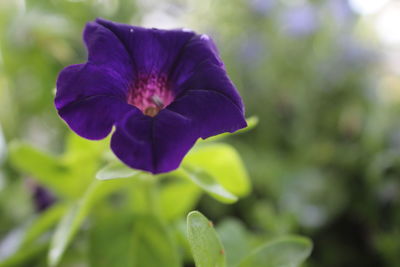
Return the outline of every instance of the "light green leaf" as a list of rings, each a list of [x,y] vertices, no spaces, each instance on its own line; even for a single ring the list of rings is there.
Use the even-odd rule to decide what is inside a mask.
[[[191,182],[186,180],[175,180],[174,182],[170,182],[165,185],[161,188],[160,197],[161,211],[164,218],[168,220],[173,220],[181,217],[188,213],[195,205],[199,198],[202,192],[199,187],[195,185]],[[184,201],[181,200],[184,199]]]
[[[111,138],[106,138],[102,140],[96,141],[86,139],[81,137],[74,133],[70,133],[67,137],[66,141],[66,145],[65,152],[63,156],[65,161],[72,162],[81,165],[80,160],[95,156],[98,157],[103,154],[104,151],[108,148],[109,144],[109,139]]]
[[[107,180],[123,178],[130,178],[141,175],[144,172],[137,170],[133,169],[127,166],[120,162],[112,162],[107,165],[99,171],[98,171],[96,175],[96,179],[103,180]]]
[[[104,150],[105,152],[109,145],[109,138],[104,139],[99,141],[94,141],[85,139],[79,136],[72,132],[68,137],[66,141],[66,145],[65,152],[61,157],[63,163],[70,168],[71,173],[70,177],[73,177],[75,181],[76,179],[78,184],[83,185],[83,188],[86,189],[92,181],[93,177],[98,170],[100,161],[104,155]],[[80,195],[84,194],[82,191]]]
[[[186,177],[188,178],[204,190],[213,197],[218,200],[224,203],[232,203],[236,202],[238,198],[234,195],[228,191],[215,180],[215,178],[201,168],[188,165],[183,165],[182,170],[186,172]]]
[[[210,137],[204,140],[206,142],[213,141],[217,141],[226,137],[230,136],[234,134],[239,134],[244,133],[256,127],[259,121],[258,117],[256,116],[252,116],[246,119],[247,125],[247,127],[239,130],[233,133],[225,133]]]
[[[65,165],[56,157],[45,153],[27,144],[13,142],[10,146],[10,158],[11,162],[16,168],[33,176],[41,184],[49,188],[59,196],[70,197],[78,197],[81,193],[81,186],[75,182],[73,178],[71,178],[69,168]]]
[[[197,267],[221,267],[225,266],[225,252],[222,244],[214,228],[212,223],[203,215],[197,211],[192,211],[187,217],[187,224],[188,238],[189,242],[196,266]]]
[[[186,157],[184,161],[192,166],[201,167],[218,181],[223,187],[236,196],[245,196],[250,192],[251,186],[246,169],[238,153],[231,145],[219,143],[196,146]]]
[[[312,243],[309,239],[301,237],[283,237],[274,241],[266,243],[266,244],[260,247],[253,252],[240,263],[237,267],[296,267],[300,265],[310,254],[312,250]]]
[[[75,199],[80,198],[91,182],[97,168],[104,149],[104,141],[98,142],[89,141],[75,135],[71,134],[68,139],[65,153],[60,156],[54,156],[39,150],[28,144],[13,142],[10,146],[10,155],[11,163],[18,169],[31,175],[42,185],[48,188],[58,196]]]

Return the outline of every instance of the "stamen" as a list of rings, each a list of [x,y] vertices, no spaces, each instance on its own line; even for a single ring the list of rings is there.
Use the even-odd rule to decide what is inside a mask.
[[[152,98],[153,103],[158,107],[162,109],[164,106],[162,99],[158,96],[157,95],[153,95]]]

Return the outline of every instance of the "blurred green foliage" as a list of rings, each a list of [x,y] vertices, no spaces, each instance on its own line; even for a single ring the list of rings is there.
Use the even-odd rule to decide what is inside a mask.
[[[192,262],[190,253],[195,238],[187,242],[184,216],[189,210],[198,209],[215,222],[218,235],[226,251],[226,261],[230,267],[242,260],[254,263],[283,246],[298,264],[305,258],[310,248],[308,240],[295,237],[287,241],[289,233],[310,236],[315,246],[306,266],[389,266],[400,266],[400,126],[398,118],[399,101],[382,101],[396,97],[391,95],[381,96],[384,91],[378,83],[384,72],[381,50],[365,36],[367,31],[359,25],[359,19],[342,0],[287,1],[281,0],[222,0],[218,1],[94,0],[81,1],[53,0],[2,0],[0,4],[0,214],[0,262],[5,259],[2,266],[46,266],[48,248],[51,262],[70,267],[84,263],[94,266],[158,266],[161,258],[171,266]],[[222,154],[218,164],[195,149],[186,159],[183,172],[161,178],[155,189],[138,177],[127,179],[95,180],[95,174],[111,157],[102,153],[108,142],[90,142],[67,134],[69,130],[58,117],[53,106],[54,87],[58,72],[67,65],[84,62],[87,56],[80,36],[85,22],[101,17],[121,22],[142,25],[185,27],[208,33],[217,43],[228,72],[244,98],[247,115],[257,115],[260,124],[251,131],[226,139],[238,149],[239,153],[227,144],[200,142],[199,148]],[[37,213],[33,196],[37,184],[46,187],[59,201],[41,213]],[[119,169],[112,165],[103,170],[104,177],[119,178],[133,175],[125,169]],[[233,205],[220,204],[213,198],[222,199],[242,198]],[[152,248],[159,257],[149,257],[147,248]],[[252,192],[247,180],[248,175],[252,182]],[[204,169],[209,171],[204,175],[197,175]],[[146,210],[156,211],[150,214],[141,214]],[[231,162],[235,162],[233,166],[220,167]],[[254,251],[256,247],[262,252],[260,256]],[[148,201],[154,194],[157,200]],[[253,258],[245,258],[252,252]]]

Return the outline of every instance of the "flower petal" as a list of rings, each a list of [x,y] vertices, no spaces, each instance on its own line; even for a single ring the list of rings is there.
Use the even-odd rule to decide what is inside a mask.
[[[97,140],[105,138],[110,133],[115,122],[125,114],[135,108],[128,105],[116,98],[105,96],[92,96],[72,103],[59,110],[59,115],[64,119],[71,129],[81,136],[88,139]]]
[[[121,41],[125,46],[129,53],[137,71],[138,72],[143,72],[147,74],[152,73],[168,73],[173,67],[183,47],[187,44],[189,40],[195,36],[195,33],[187,31],[175,30],[147,29],[143,28],[109,21],[102,19],[97,19],[96,22],[111,30]]]
[[[57,90],[55,100],[56,109],[60,109],[69,104],[75,101],[79,101],[84,98],[101,95],[111,96],[120,98],[121,100],[126,99],[126,92],[130,82],[125,80],[118,75],[113,75],[116,73],[110,71],[106,68],[101,67],[88,63],[87,64],[71,65],[62,70],[57,79]]]
[[[219,66],[223,69],[224,66],[222,61],[219,56],[217,49],[212,39],[206,35],[196,35],[184,46],[182,50],[174,68],[170,74],[170,78],[175,87],[176,94],[181,87],[181,85],[189,79],[199,66],[206,62]]]
[[[112,137],[111,143],[111,147],[113,151],[121,161],[133,168],[149,171],[154,174],[171,171],[177,168],[185,155],[194,144],[198,137],[194,130],[190,128],[191,122],[189,119],[164,108],[157,116],[152,118],[144,115],[138,112],[132,112],[116,125],[116,130]]]
[[[73,65],[66,68],[60,73],[57,82],[57,91],[55,99],[55,105],[60,115],[75,132],[83,137],[90,139],[101,139],[108,135],[112,128],[113,123],[121,117],[127,110],[131,110],[133,107],[126,104],[125,88],[127,85],[127,81],[121,79],[121,77],[101,67],[88,63],[83,65]]]
[[[225,70],[221,67],[208,60],[202,63],[196,68],[194,72],[188,80],[182,84],[178,90],[180,92],[177,98],[182,95],[191,90],[208,90],[215,91],[225,96],[229,99],[244,113],[244,106],[241,98],[238,92],[233,84],[227,75]]]
[[[131,59],[128,52],[124,46],[114,33],[107,28],[100,24],[95,22],[90,22],[86,24],[83,36],[88,52],[88,62],[98,66],[101,66],[114,76],[118,76],[122,79],[127,80],[132,80],[134,77],[134,71]]]
[[[166,108],[179,114],[191,120],[191,129],[195,129],[199,137],[205,138],[226,132],[233,132],[247,126],[242,109],[237,106],[229,97],[217,91],[211,90],[188,90],[184,95],[178,98]]]

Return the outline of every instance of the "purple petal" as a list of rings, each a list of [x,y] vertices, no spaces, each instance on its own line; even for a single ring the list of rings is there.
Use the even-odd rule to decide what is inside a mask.
[[[164,108],[157,116],[153,118],[146,116],[139,112],[132,112],[116,125],[116,130],[112,137],[111,144],[111,148],[118,158],[130,167],[143,170],[148,171],[154,174],[171,171],[178,167],[184,156],[199,137],[191,127],[191,120]]]
[[[122,42],[128,51],[135,66],[136,72],[151,73],[168,73],[173,67],[182,49],[195,34],[191,32],[179,30],[171,30],[149,29],[123,24],[113,22],[102,19],[97,19],[96,22],[107,28],[115,34]]]
[[[88,62],[102,67],[115,76],[119,76],[122,79],[130,81],[135,75],[131,59],[128,52],[124,46],[114,33],[107,28],[95,22],[90,22],[86,24],[83,36],[88,52]]]
[[[230,100],[244,113],[244,108],[242,100],[238,92],[222,67],[216,65],[209,61],[206,61],[199,65],[191,76],[179,89],[180,93],[178,96],[186,93],[191,90],[208,90],[215,91],[225,96]]]
[[[95,96],[111,96],[119,98],[122,100],[126,99],[126,95],[129,85],[129,81],[124,80],[117,74],[107,68],[99,67],[93,64],[87,63],[88,64],[72,65],[62,70],[57,79],[57,90],[55,100],[56,109],[60,109],[75,101],[79,101],[85,98]]]
[[[128,90],[132,83],[134,78],[134,73],[131,60],[129,55],[120,41],[110,30],[99,24],[91,22],[87,24],[83,34],[88,52],[88,62],[85,64],[73,65],[66,68],[61,72],[57,80],[57,91],[55,99],[55,105],[60,115],[77,134],[89,139],[101,139],[108,135],[112,128],[113,123],[125,114],[123,113],[133,108],[126,105],[126,98]]]
[[[191,129],[195,130],[199,137],[205,138],[226,132],[233,132],[247,126],[242,109],[228,97],[224,94],[220,92],[212,90],[188,90],[184,95],[178,98],[170,105],[166,109],[176,112],[187,118],[191,119]]]
[[[59,110],[59,115],[64,119],[71,129],[81,136],[88,139],[97,140],[105,138],[110,133],[115,122],[124,116],[124,114],[135,108],[129,105],[117,98],[106,96],[91,96],[78,101],[76,101],[64,107]]]
[[[193,74],[198,66],[207,62],[214,64],[223,68],[223,63],[218,54],[217,49],[212,39],[206,35],[195,35],[182,50],[178,61],[175,67],[169,75],[171,80],[175,86],[175,91],[179,89],[183,83],[187,81]]]
[[[111,130],[113,123],[121,117],[128,110],[135,108],[126,104],[125,88],[128,86],[127,81],[121,79],[120,75],[114,75],[114,72],[109,72],[107,69],[88,63],[84,65],[75,65],[65,68],[60,74],[57,81],[57,91],[55,101],[55,105],[60,115],[75,132],[83,137],[90,139],[101,139],[107,136]]]

